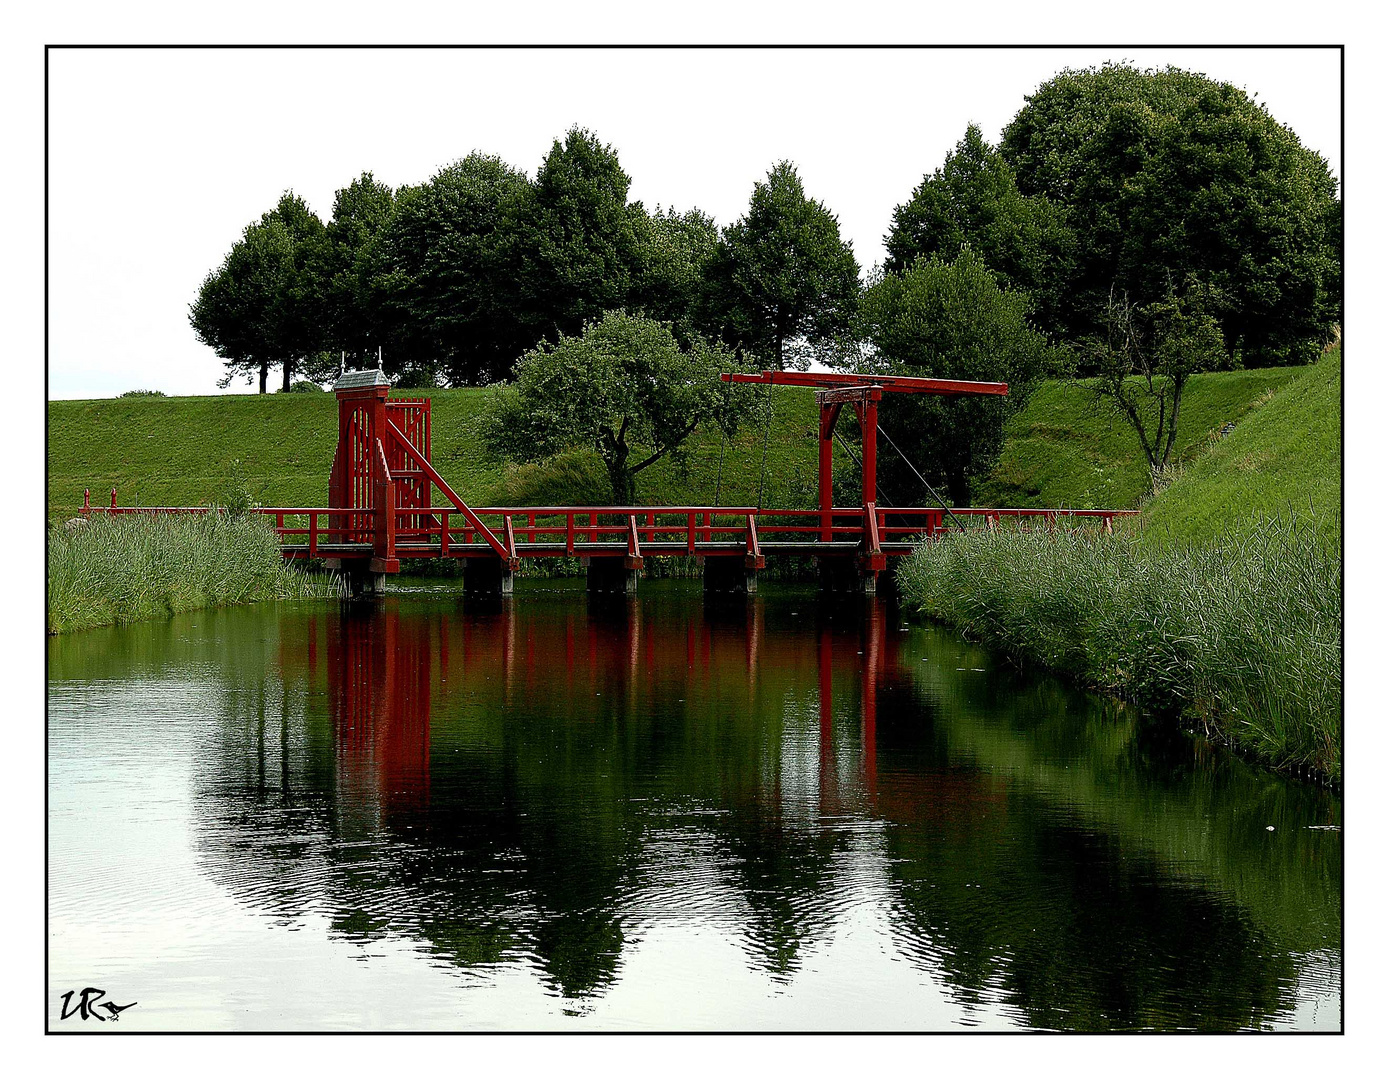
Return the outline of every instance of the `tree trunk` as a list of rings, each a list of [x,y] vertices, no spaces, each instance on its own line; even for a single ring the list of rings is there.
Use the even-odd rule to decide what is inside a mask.
[[[285,361],[283,365],[283,370],[282,391],[286,392],[290,389],[292,372],[293,365],[291,361]]]
[[[267,394],[268,366],[268,362],[262,360],[260,368],[259,394]]]
[[[630,449],[624,441],[616,442],[608,448],[604,456],[605,463],[608,472],[614,505],[633,505],[635,498],[635,484],[633,475],[627,466]]]

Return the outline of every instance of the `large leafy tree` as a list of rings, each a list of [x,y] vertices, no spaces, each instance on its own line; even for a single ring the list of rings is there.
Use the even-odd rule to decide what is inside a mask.
[[[515,203],[508,220],[510,261],[519,291],[518,306],[536,339],[580,334],[586,323],[627,304],[640,273],[645,213],[639,204],[627,203],[631,179],[621,168],[616,151],[592,133],[575,126],[553,144],[524,197]]]
[[[788,363],[804,368],[810,359],[809,349],[841,341],[851,329],[860,290],[859,268],[850,244],[840,238],[838,220],[821,202],[808,198],[794,164],[783,160],[755,185],[746,214],[725,229],[708,271],[709,285],[704,304],[704,323],[741,353],[784,370]]]
[[[213,348],[226,365],[223,387],[235,376],[259,377],[259,392],[266,393],[269,368],[282,367],[283,389],[288,389],[296,373],[323,375],[326,363],[322,348],[322,285],[320,273],[323,258],[324,226],[299,197],[287,191],[276,207],[248,226],[221,265],[206,277],[190,310],[190,322],[200,340]]]
[[[1232,356],[1248,366],[1306,362],[1327,338],[1340,306],[1336,184],[1323,157],[1302,146],[1296,135],[1236,87],[1174,68],[1148,71],[1111,64],[1100,69],[1066,70],[1042,86],[1004,131],[1000,151],[1015,171],[1020,191],[1064,205],[1076,243],[1076,268],[1071,281],[1075,313],[1061,329],[1073,340],[1103,332],[1111,291],[1142,307],[1170,296],[1201,292]]]
[[[1044,337],[1027,322],[1028,298],[1021,292],[1001,289],[979,255],[967,249],[950,263],[936,256],[916,260],[903,274],[886,273],[866,290],[862,307],[862,333],[871,347],[873,362],[884,371],[927,377],[1008,382],[1011,390],[1007,396],[934,397],[923,395],[886,395],[880,407],[880,425],[911,463],[883,447],[878,471],[884,487],[904,503],[916,503],[924,494],[912,466],[932,485],[944,485],[953,505],[969,504],[971,482],[987,474],[999,457],[1006,418],[1023,405],[1037,381],[1049,371],[1053,357]]]
[[[696,209],[681,213],[673,209],[662,210],[658,207],[654,214],[641,214],[636,221],[639,249],[636,273],[627,304],[628,308],[655,319],[671,323],[677,338],[686,343],[692,340],[699,315],[699,305],[707,273],[718,247],[719,233],[713,218]]]
[[[925,177],[907,202],[894,209],[892,228],[885,240],[887,256],[883,269],[900,275],[919,257],[938,255],[949,262],[967,245],[981,256],[1002,288],[1026,290],[1033,299],[1036,316],[1041,325],[1054,324],[1065,298],[1068,269],[1074,240],[1064,223],[1062,211],[1043,195],[1028,197],[1020,192],[1013,171],[998,150],[988,144],[977,125],[970,124],[963,139],[932,174]]]
[[[529,197],[529,183],[524,174],[494,156],[475,153],[441,170],[425,184],[399,191],[393,216],[372,245],[367,260],[368,298],[380,321],[387,368],[397,377],[413,375],[426,381],[441,375],[453,386],[492,381],[505,376],[518,356],[536,340],[534,329],[519,310],[509,227],[517,203]]]
[[[390,187],[375,180],[370,172],[364,172],[347,186],[336,191],[332,217],[326,226],[321,271],[325,344],[331,351],[347,353],[353,366],[364,366],[368,360],[374,363],[377,345],[383,341],[382,330],[371,295],[371,257],[374,244],[393,218],[396,196]]]
[[[724,348],[698,340],[683,350],[666,324],[618,311],[588,325],[581,336],[561,336],[557,343],[543,342],[519,361],[514,384],[497,389],[484,435],[494,451],[517,461],[538,461],[575,447],[591,447],[601,456],[610,479],[614,504],[634,504],[638,475],[663,457],[683,462],[686,442],[701,423],[715,423],[731,436],[758,400],[748,389],[721,382],[720,372],[730,370],[732,358]]]

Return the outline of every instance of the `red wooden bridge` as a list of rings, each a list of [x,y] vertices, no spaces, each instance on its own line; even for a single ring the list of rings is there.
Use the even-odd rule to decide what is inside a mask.
[[[772,551],[817,556],[827,588],[872,592],[888,557],[907,555],[918,542],[951,528],[991,527],[1004,517],[1038,519],[1053,528],[1059,518],[1092,518],[1108,532],[1113,518],[1133,511],[917,507],[880,507],[877,496],[877,408],[884,392],[954,396],[1007,394],[1007,384],[903,377],[810,372],[769,372],[724,375],[726,381],[813,388],[820,407],[818,505],[812,510],[735,506],[594,506],[470,507],[431,463],[431,412],[429,398],[387,398],[391,386],[380,371],[346,372],[334,387],[339,408],[339,438],[324,507],[254,507],[255,512],[272,517],[286,559],[321,558],[345,573],[354,592],[373,591],[407,559],[464,558],[466,590],[510,593],[512,574],[523,558],[578,556],[587,562],[590,589],[632,592],[645,558],[677,555],[701,558],[707,587],[715,590],[756,591],[756,574]],[[862,435],[862,505],[832,505],[833,433],[844,405],[854,408]],[[118,507],[114,488],[109,509],[84,502],[83,513],[209,513],[210,507]],[[447,503],[433,503],[435,489]]]

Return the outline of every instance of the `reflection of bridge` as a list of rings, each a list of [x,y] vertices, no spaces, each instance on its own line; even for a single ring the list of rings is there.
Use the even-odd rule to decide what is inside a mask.
[[[499,708],[521,701],[587,699],[594,685],[630,701],[639,694],[667,697],[666,681],[696,679],[702,685],[728,688],[730,676],[750,695],[764,671],[779,671],[818,686],[820,806],[823,812],[837,812],[842,802],[839,767],[844,733],[836,741],[835,720],[859,727],[855,789],[872,802],[877,796],[877,721],[880,683],[907,684],[889,642],[888,617],[879,602],[868,603],[850,627],[821,622],[813,652],[804,649],[804,638],[766,631],[763,607],[738,608],[674,627],[628,603],[597,617],[567,612],[561,628],[531,619],[500,603],[491,614],[404,616],[392,606],[308,620],[303,641],[281,640],[281,666],[324,677],[338,763],[362,790],[377,791],[391,806],[427,804],[430,790],[431,722],[436,696],[478,692],[478,673],[483,673]],[[836,670],[856,693],[854,707],[836,689]]]
[[[706,586],[716,591],[756,591],[756,575],[769,552],[816,556],[825,586],[873,592],[888,557],[907,555],[917,541],[969,523],[992,528],[1002,517],[1039,519],[1052,527],[1062,514],[1096,518],[1107,531],[1117,510],[1061,511],[1056,510],[879,506],[877,488],[878,404],[884,392],[956,397],[1006,395],[1007,384],[902,377],[790,372],[724,375],[729,382],[814,387],[820,409],[817,508],[809,510],[719,506],[470,507],[431,463],[431,411],[429,399],[388,399],[389,385],[379,371],[345,373],[335,387],[339,408],[339,439],[329,483],[328,507],[257,507],[256,512],[273,517],[286,558],[321,558],[344,570],[355,591],[376,591],[384,575],[398,572],[402,559],[464,559],[466,588],[473,592],[510,593],[512,574],[522,558],[579,557],[587,562],[590,589],[632,593],[646,557],[684,556],[702,559]],[[854,409],[862,436],[862,501],[857,507],[832,505],[833,443],[837,421],[845,404]],[[110,509],[84,505],[84,512],[205,512],[207,508],[119,507],[114,489]],[[447,499],[447,506],[432,503],[435,488]]]

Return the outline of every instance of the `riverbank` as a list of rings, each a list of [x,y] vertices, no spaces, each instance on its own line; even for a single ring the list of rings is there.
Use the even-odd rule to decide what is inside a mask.
[[[1023,663],[1040,665],[1207,733],[1282,769],[1310,769],[1334,781],[1341,777],[1342,693],[1340,358],[1336,354],[1300,373],[1144,507],[1143,514],[1113,539],[1086,533],[1001,530],[954,536],[923,547],[901,566],[898,580],[906,603]]]
[[[339,595],[336,578],[310,575],[284,564],[272,527],[252,515],[95,516],[81,524],[55,526],[49,530],[47,557],[47,633],[56,634],[107,625],[116,625],[198,609],[281,599],[331,598]]]

